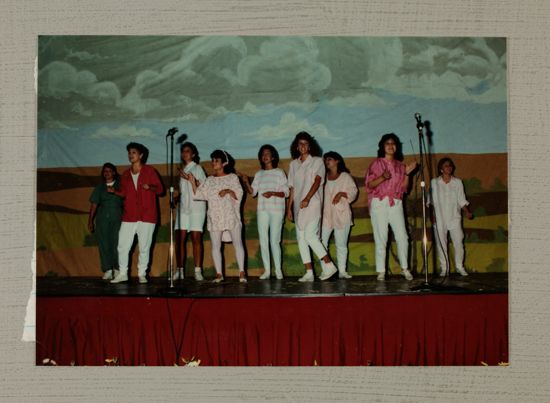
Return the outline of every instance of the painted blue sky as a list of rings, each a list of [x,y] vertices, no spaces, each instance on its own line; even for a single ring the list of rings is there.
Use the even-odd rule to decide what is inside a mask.
[[[289,144],[297,132],[306,130],[316,137],[324,151],[335,150],[346,156],[375,156],[378,139],[383,133],[394,132],[402,139],[405,155],[419,151],[414,112],[420,112],[424,120],[430,121],[433,134],[432,152],[441,153],[487,153],[507,151],[506,44],[502,38],[416,38],[290,37],[39,37],[38,116],[38,167],[98,166],[107,160],[119,165],[127,163],[125,145],[131,141],[141,142],[150,149],[149,163],[163,163],[166,159],[165,133],[175,125],[196,144],[204,161],[214,148],[224,148],[236,158],[254,158],[261,144],[270,143],[278,148],[282,157],[289,157]]]

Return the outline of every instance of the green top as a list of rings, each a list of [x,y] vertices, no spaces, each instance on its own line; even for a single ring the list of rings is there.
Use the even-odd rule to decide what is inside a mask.
[[[93,191],[89,199],[90,203],[96,204],[97,206],[96,219],[116,219],[120,220],[122,215],[123,199],[113,194],[109,193],[107,190],[107,185],[104,183],[100,183]],[[120,185],[118,181],[115,181],[114,185],[115,189],[119,189]]]

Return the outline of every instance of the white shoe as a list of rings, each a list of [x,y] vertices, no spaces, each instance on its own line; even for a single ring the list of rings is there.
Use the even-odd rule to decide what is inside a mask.
[[[348,273],[345,271],[339,271],[339,273],[338,277],[341,279],[349,279],[353,277]]]
[[[115,278],[110,281],[110,283],[116,284],[115,283],[125,282],[128,281],[128,275],[125,273],[119,273]]]
[[[409,281],[413,280],[413,276],[412,275],[409,271],[410,270],[402,268],[401,270],[401,274],[405,277],[405,279]]]
[[[383,272],[381,272],[377,274],[377,281],[384,281],[385,279],[385,273]]]
[[[102,278],[102,280],[109,280],[113,279],[113,277],[112,270],[107,270],[109,271],[104,272],[104,274]]]
[[[182,279],[183,281],[184,277],[184,268],[176,268],[173,273],[172,280],[177,280]]]
[[[281,269],[277,269],[275,270],[276,278],[276,279],[280,280],[283,279],[283,274]]]
[[[448,274],[448,272],[443,270],[441,270],[439,275],[441,276],[439,277],[446,277]]]
[[[468,274],[464,268],[461,268],[457,267],[456,269],[458,273],[462,276],[468,276]]]
[[[258,278],[261,280],[265,280],[270,278],[270,271],[266,270],[264,270],[264,273]]]
[[[221,283],[224,279],[222,275],[218,276],[216,276],[216,278],[211,282],[216,283]]]
[[[146,277],[144,276],[139,276],[139,280],[138,280],[140,284],[146,284],[148,281]]]
[[[244,272],[242,272],[243,274],[244,275],[239,277],[239,282],[242,283],[247,283],[247,280],[244,274]]]
[[[324,268],[320,276],[319,277],[320,280],[326,280],[328,279],[338,271],[333,262],[329,262],[324,264]]]
[[[300,282],[312,282],[314,281],[313,270],[306,270],[306,272],[302,277],[297,280]]]
[[[203,275],[202,277],[201,269],[199,268],[195,268],[195,270],[194,277],[196,281],[203,281],[204,279]]]

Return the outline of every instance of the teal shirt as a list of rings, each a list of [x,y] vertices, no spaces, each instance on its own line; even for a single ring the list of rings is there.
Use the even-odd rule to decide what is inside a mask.
[[[122,215],[123,199],[107,191],[107,185],[104,183],[100,183],[93,191],[89,199],[90,203],[97,204],[96,219],[102,221],[121,220]],[[116,180],[114,186],[118,190],[120,185]]]

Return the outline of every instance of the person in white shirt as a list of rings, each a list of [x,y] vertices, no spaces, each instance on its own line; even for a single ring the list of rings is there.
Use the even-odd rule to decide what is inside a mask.
[[[281,265],[281,235],[285,210],[285,198],[289,196],[289,190],[286,176],[283,170],[278,168],[279,156],[278,152],[272,145],[266,144],[261,147],[258,153],[258,159],[262,169],[256,173],[251,186],[247,175],[242,175],[243,183],[248,193],[258,197],[257,210],[257,223],[261,254],[264,268],[264,273],[260,276],[261,280],[270,279],[270,245],[273,256],[276,278],[281,280],[283,276]]]
[[[305,275],[300,278],[299,282],[310,282],[314,280],[313,269],[309,247],[310,247],[321,261],[322,271],[319,279],[326,280],[338,271],[320,240],[320,222],[323,198],[322,186],[325,178],[325,170],[320,147],[313,137],[308,132],[299,132],[289,148],[293,159],[290,164],[288,180],[290,194],[288,199],[287,214],[288,219],[295,222],[297,239],[300,253],[305,269]]]
[[[240,208],[243,195],[243,190],[238,177],[235,173],[234,160],[226,151],[216,150],[211,153],[213,175],[208,177],[200,186],[192,174],[189,174],[189,180],[192,185],[195,200],[204,200],[208,202],[207,217],[207,226],[210,235],[212,256],[216,271],[215,283],[223,282],[222,265],[222,242],[232,242],[235,250],[235,254],[240,272],[239,281],[245,284],[246,278],[244,268],[245,252],[242,237],[242,224]]]
[[[346,272],[348,249],[347,245],[351,227],[353,224],[350,204],[354,201],[358,194],[358,190],[354,180],[350,174],[341,155],[333,151],[325,153],[323,157],[327,173],[324,190],[324,199],[322,225],[322,242],[327,251],[330,237],[334,232],[334,239],[336,247],[336,253],[338,266],[339,278],[348,279],[353,277]]]
[[[448,246],[447,233],[449,233],[454,247],[455,265],[457,272],[464,276],[468,275],[463,265],[464,261],[464,247],[463,243],[464,235],[462,228],[462,218],[461,211],[463,211],[468,219],[473,219],[473,216],[468,207],[469,203],[465,197],[463,184],[461,180],[453,176],[455,170],[455,166],[451,158],[445,157],[438,162],[438,170],[440,176],[431,180],[430,192],[431,196],[431,205],[435,214],[434,230],[436,235],[434,240],[438,254],[440,267],[440,275],[445,276],[449,274],[450,269],[450,265],[448,253]]]
[[[194,263],[195,267],[194,274],[195,280],[199,281],[203,280],[202,272],[203,252],[202,235],[206,214],[206,202],[198,200],[193,200],[193,190],[192,185],[189,180],[189,173],[198,181],[199,185],[206,180],[206,175],[203,169],[199,164],[200,160],[199,153],[195,145],[190,142],[185,142],[180,146],[181,158],[183,165],[183,169],[178,169],[180,179],[179,184],[179,201],[175,219],[176,251],[177,268],[172,278],[175,280],[184,278],[186,255],[186,242],[187,234],[190,233],[192,241]]]

